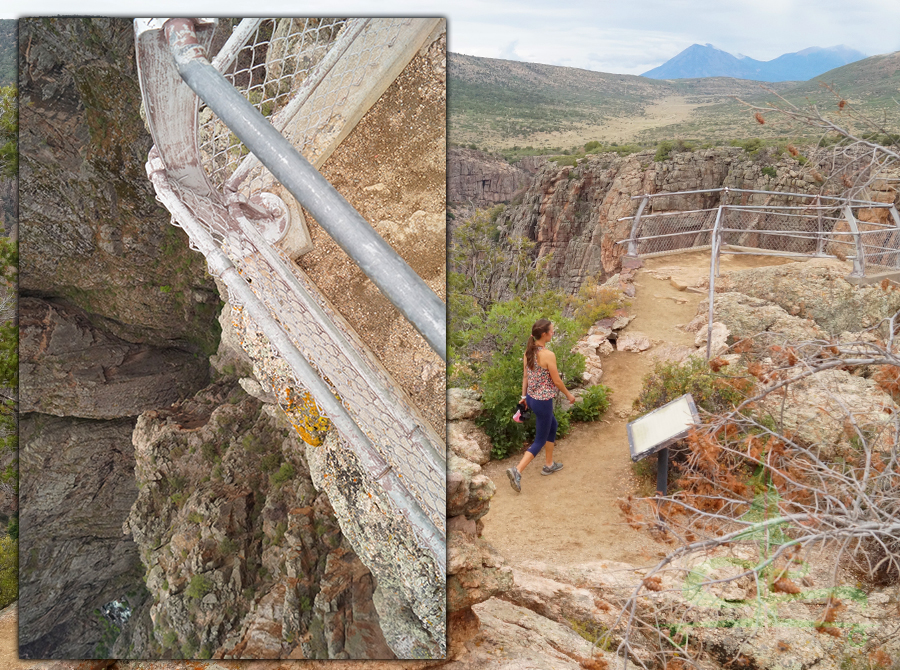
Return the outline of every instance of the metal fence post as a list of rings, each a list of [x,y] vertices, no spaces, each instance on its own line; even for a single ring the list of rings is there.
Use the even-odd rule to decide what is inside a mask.
[[[715,282],[718,254],[718,250],[721,234],[719,229],[723,210],[725,206],[723,202],[718,209],[714,225],[712,236],[711,254],[709,278],[709,296],[707,345],[706,359],[710,361],[711,355],[711,343],[712,329],[714,314],[714,300]]]
[[[825,243],[823,217],[821,207],[821,198],[817,193],[815,200],[815,205],[817,212],[817,218],[818,226],[817,239],[816,256],[824,256],[824,247]]]
[[[853,260],[853,270],[850,276],[857,277],[862,277],[865,273],[865,257],[864,246],[861,238],[861,234],[858,228],[857,221],[852,212],[850,205],[845,205],[843,211],[848,222],[854,240],[856,251],[856,255]]]
[[[636,239],[640,226],[640,219],[644,209],[649,201],[649,195],[645,195],[640,204],[637,212],[635,216],[630,234],[627,256],[630,257],[637,257],[637,248]]]

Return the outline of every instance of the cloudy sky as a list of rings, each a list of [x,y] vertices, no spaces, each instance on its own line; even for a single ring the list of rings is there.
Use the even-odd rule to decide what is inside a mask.
[[[357,0],[336,3],[344,15],[366,15],[377,5],[379,12],[400,15],[442,14],[449,19],[450,51],[474,55],[576,67],[614,73],[639,74],[661,64],[694,43],[711,44],[726,51],[765,60],[813,46],[846,45],[870,55],[900,50],[900,3],[895,0],[637,0],[596,1],[591,3],[537,0],[457,0],[453,3],[433,0],[390,0],[378,5]],[[87,0],[78,4],[79,12],[101,15],[209,15],[243,16],[249,6],[246,0],[220,0],[216,2],[183,2],[164,0],[148,3]],[[7,0],[0,11],[0,18],[70,12],[73,5],[56,0]],[[322,13],[323,2],[263,0],[252,5],[255,12],[272,16]]]

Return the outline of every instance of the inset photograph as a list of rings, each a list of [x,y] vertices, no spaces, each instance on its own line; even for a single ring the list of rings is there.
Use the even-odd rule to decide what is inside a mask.
[[[638,3],[595,14],[539,7],[498,19],[476,10],[454,27],[449,66],[448,220],[450,229],[448,419],[450,668],[896,668],[900,650],[896,630],[900,559],[897,487],[900,480],[900,51],[896,35],[881,31],[887,7],[807,13],[788,6],[778,18],[732,3],[694,4],[688,14],[659,4]],[[812,19],[822,31],[795,30]]]
[[[440,659],[446,655],[445,348],[446,21],[440,18],[135,19],[107,18],[26,18],[19,21],[21,304],[19,653],[31,659]]]

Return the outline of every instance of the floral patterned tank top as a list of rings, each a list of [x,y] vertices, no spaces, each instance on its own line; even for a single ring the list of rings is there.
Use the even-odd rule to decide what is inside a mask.
[[[550,376],[549,370],[540,367],[537,361],[537,352],[545,347],[536,347],[535,354],[535,364],[533,369],[527,368],[528,379],[527,382],[527,395],[537,400],[547,400],[555,398],[557,389]]]

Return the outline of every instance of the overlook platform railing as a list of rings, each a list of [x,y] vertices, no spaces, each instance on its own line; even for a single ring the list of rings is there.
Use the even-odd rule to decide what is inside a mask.
[[[292,260],[311,247],[300,204],[333,237],[445,361],[445,305],[355,210],[316,170],[421,48],[443,28],[442,19],[244,19],[210,62],[206,56],[217,26],[214,19],[136,19],[135,24],[139,76],[148,124],[155,143],[146,166],[158,198],[190,239],[191,247],[205,255],[210,272],[227,284],[230,304],[242,309],[291,369],[295,389],[275,389],[279,396],[310,397],[311,424],[327,418],[373,480],[380,485],[400,516],[408,520],[443,580],[446,561],[445,443],[335,307]]]
[[[721,253],[819,258],[835,258],[852,261],[853,268],[848,277],[853,284],[900,278],[900,216],[893,203],[838,198],[826,195],[719,188],[684,192],[646,194],[632,198],[641,201],[634,216],[620,218],[620,222],[631,221],[630,236],[617,244],[627,245],[627,257],[642,258],[710,249],[709,296],[709,330],[711,334],[713,318],[713,300]],[[673,204],[686,200],[701,204],[697,209],[683,211],[673,208]],[[710,354],[711,337],[707,338],[707,358]]]

